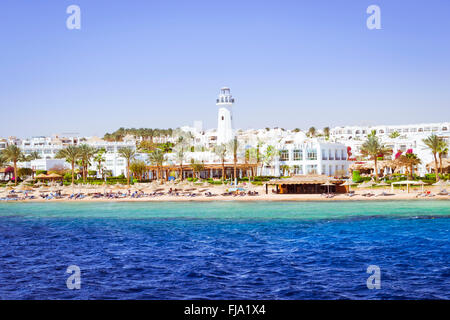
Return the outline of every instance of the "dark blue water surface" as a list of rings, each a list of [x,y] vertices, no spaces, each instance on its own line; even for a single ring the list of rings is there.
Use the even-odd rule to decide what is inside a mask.
[[[450,207],[448,201],[425,201],[393,202],[232,203],[26,203],[0,204],[0,299],[366,299],[450,299]],[[69,290],[66,285],[67,276],[66,270],[69,265],[78,265],[81,270],[81,290]],[[369,265],[378,265],[381,270],[381,289],[369,290],[366,285],[367,276],[366,270]]]

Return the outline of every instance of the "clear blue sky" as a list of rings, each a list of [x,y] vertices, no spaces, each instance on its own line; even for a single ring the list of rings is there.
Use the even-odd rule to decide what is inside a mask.
[[[221,86],[230,86],[237,101],[234,111],[235,126],[241,129],[268,127],[301,128],[359,124],[397,124],[450,121],[450,0],[397,0],[393,1],[337,0],[292,1],[276,0],[185,1],[91,0],[2,0],[0,4],[0,109],[2,113],[0,136],[26,136],[68,132],[102,135],[119,127],[178,127],[201,119],[207,128],[216,126],[215,98]],[[66,7],[74,3],[81,7],[81,30],[67,30],[66,25]],[[380,5],[382,30],[368,30],[366,26],[366,8],[372,4]]]

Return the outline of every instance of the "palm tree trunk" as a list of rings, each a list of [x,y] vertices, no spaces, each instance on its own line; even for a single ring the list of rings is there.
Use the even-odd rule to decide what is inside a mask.
[[[443,170],[442,159],[442,155],[440,152],[439,156],[439,160],[440,164],[439,163],[440,167],[440,172],[443,176]]]
[[[375,175],[375,179],[378,183],[378,173],[377,162],[377,158],[375,155],[374,159],[374,163]]]
[[[74,176],[75,164],[73,159],[71,164],[72,166],[72,187],[74,184]]]
[[[439,173],[438,162],[436,154],[434,154],[435,166],[436,182],[439,181]]]
[[[18,180],[17,175],[17,161],[14,161],[14,171],[15,181],[15,185],[17,185],[17,178]]]
[[[226,179],[225,174],[225,170],[224,159],[222,159],[222,182]]]
[[[130,165],[130,161],[127,161],[127,184],[129,188],[130,184],[130,169],[129,171]]]
[[[183,167],[181,163],[180,166],[180,180],[183,181]]]
[[[234,159],[234,178],[236,181],[237,177],[237,169],[236,164],[237,166],[237,160],[235,156]]]

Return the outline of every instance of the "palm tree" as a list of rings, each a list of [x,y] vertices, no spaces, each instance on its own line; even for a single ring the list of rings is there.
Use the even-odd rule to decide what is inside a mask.
[[[326,138],[329,138],[330,134],[330,129],[329,127],[325,127],[323,130],[323,132]]]
[[[411,180],[413,179],[413,168],[421,163],[421,161],[416,154],[412,153],[408,153],[405,155],[401,155],[396,159],[394,161],[395,165],[402,167],[405,167],[408,175]]]
[[[191,159],[191,166],[193,170],[194,176],[195,177],[199,178],[199,175],[202,170],[204,170],[204,164],[202,163],[195,162],[195,160],[193,159]]]
[[[376,181],[378,181],[378,169],[377,165],[378,157],[381,156],[387,156],[393,152],[390,149],[380,142],[379,138],[374,135],[370,135],[366,141],[362,144],[360,151],[362,155],[371,159],[374,161],[375,177]]]
[[[60,159],[64,159],[71,164],[72,182],[72,187],[74,183],[74,179],[75,165],[76,161],[79,160],[80,156],[80,152],[78,147],[76,146],[70,145],[72,146],[67,146],[66,148],[59,150],[57,154],[56,153],[55,158]]]
[[[165,155],[162,150],[158,149],[156,149],[151,153],[149,155],[149,161],[153,164],[157,166],[157,170],[159,178],[161,179],[161,183],[163,183],[163,179],[161,170],[162,168],[162,166],[165,160]]]
[[[258,139],[256,147],[256,157],[257,169],[261,163],[261,171],[262,173],[263,160],[263,156],[261,152],[261,150],[264,145],[264,141],[259,139]],[[256,175],[258,174],[256,171]]]
[[[239,143],[237,137],[234,137],[229,143],[229,150],[232,154],[233,158],[234,176],[235,182],[237,182],[237,164],[239,147]]]
[[[432,153],[434,158],[435,166],[436,182],[439,181],[438,162],[438,158],[437,153],[441,150],[442,144],[442,138],[439,137],[433,134],[427,138],[422,140],[426,147],[430,149]]]
[[[0,168],[4,167],[7,163],[7,161],[0,152]]]
[[[134,160],[136,153],[134,149],[130,147],[122,147],[124,148],[120,148],[118,151],[119,156],[123,158],[127,161],[127,185],[130,186],[130,164],[132,160]]]
[[[102,162],[105,162],[106,160],[103,156],[106,151],[104,148],[98,148],[94,157],[94,161],[97,163],[97,169],[100,173],[103,179],[104,175],[104,167],[102,166]]]
[[[263,158],[264,160],[262,165],[271,166],[273,161],[275,157],[279,155],[279,151],[273,146],[272,145],[268,145],[266,148]]]
[[[31,152],[27,157],[26,155],[25,159],[28,161],[37,160],[37,159],[41,159],[41,158],[40,154],[36,151]]]
[[[13,163],[14,169],[14,175],[15,185],[17,185],[17,177],[18,179],[17,172],[17,162],[21,161],[24,157],[22,152],[20,148],[15,145],[9,145],[9,146],[5,148],[2,152],[5,160]]]
[[[176,158],[179,163],[180,169],[180,179],[183,180],[183,163],[185,159],[185,146],[180,146],[176,145],[178,146],[175,149],[176,155],[175,153]]]
[[[215,147],[213,151],[220,159],[222,164],[222,182],[226,179],[225,172],[225,161],[227,153],[228,153],[227,146],[226,144],[220,144]]]
[[[442,160],[443,156],[448,154],[449,149],[447,144],[442,138],[441,143],[441,145],[438,151],[439,163],[440,168],[440,172],[443,176],[443,169]]]
[[[96,149],[86,144],[85,144],[78,146],[79,150],[79,157],[81,161],[82,167],[82,171],[83,181],[86,182],[87,170],[90,163],[91,158],[95,155],[96,151]]]
[[[138,177],[139,181],[141,181],[143,176],[147,169],[147,166],[145,162],[141,160],[134,160],[130,165],[130,170],[133,174],[134,176]]]
[[[310,137],[314,137],[316,133],[316,128],[314,127],[310,127],[308,131],[308,133]]]

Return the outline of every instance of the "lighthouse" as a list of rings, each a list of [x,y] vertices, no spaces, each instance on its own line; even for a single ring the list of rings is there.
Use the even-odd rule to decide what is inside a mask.
[[[224,87],[220,89],[220,94],[216,100],[216,104],[219,108],[218,113],[217,140],[217,144],[226,143],[233,139],[233,126],[232,107],[234,103],[234,99],[231,94],[230,88]]]

